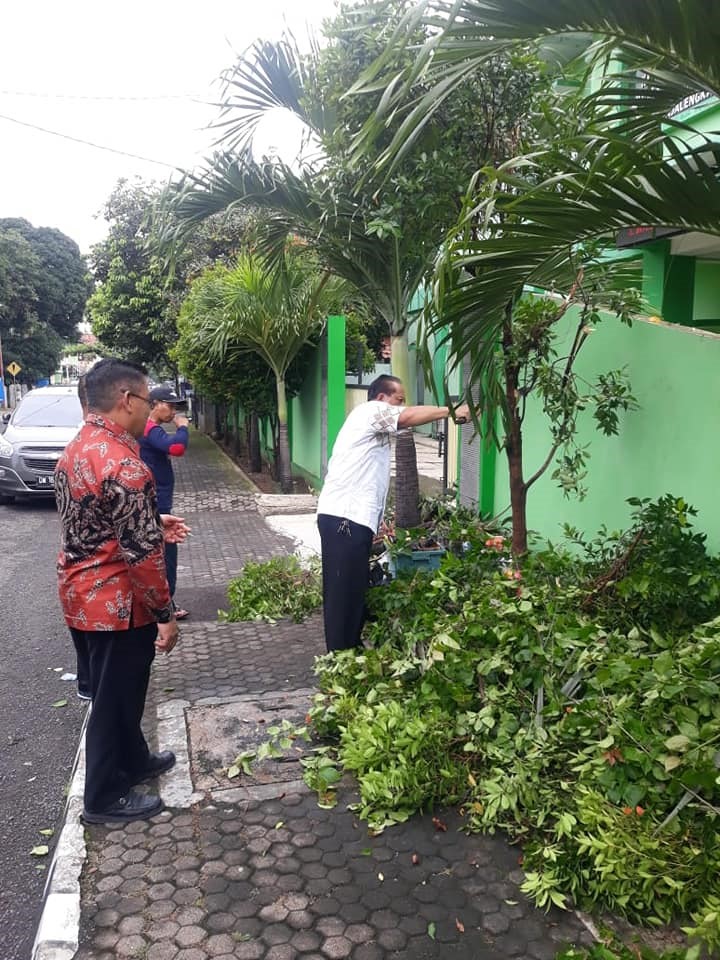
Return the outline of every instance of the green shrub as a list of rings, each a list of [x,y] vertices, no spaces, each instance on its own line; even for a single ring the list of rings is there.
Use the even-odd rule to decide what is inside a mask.
[[[700,620],[718,612],[714,586],[699,583],[718,567],[688,523],[693,510],[670,496],[654,504],[637,503],[635,532],[597,541],[581,556],[550,548],[527,559],[520,570],[508,555],[504,539],[470,532],[462,555],[448,554],[437,571],[371,591],[371,608],[377,619],[366,628],[367,649],[317,658],[320,691],[310,714],[314,731],[335,738],[338,762],[356,774],[360,789],[359,811],[376,830],[436,803],[461,801],[470,828],[487,831],[502,829],[525,844],[526,891],[541,905],[576,903],[589,908],[609,909],[643,922],[660,923],[691,914],[707,940],[719,926],[713,904],[720,899],[718,808],[720,800],[720,619]]]
[[[282,618],[288,618],[301,623],[322,604],[322,590],[319,563],[314,561],[306,567],[302,566],[295,555],[274,558],[265,562],[250,562],[246,564],[241,575],[230,581],[228,588],[229,611],[219,611],[220,620],[227,622],[250,620],[262,620],[271,621]]]

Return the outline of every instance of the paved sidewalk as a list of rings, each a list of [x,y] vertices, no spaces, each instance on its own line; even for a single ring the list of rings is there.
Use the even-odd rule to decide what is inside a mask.
[[[302,782],[297,758],[260,764],[251,776],[229,781],[222,770],[239,751],[264,739],[263,728],[277,718],[303,718],[312,694],[314,656],[323,651],[321,620],[317,615],[304,624],[217,623],[217,610],[224,605],[226,583],[248,561],[292,551],[294,543],[273,531],[256,509],[254,497],[241,476],[209,439],[193,433],[189,454],[178,470],[177,510],[192,524],[194,537],[181,548],[178,599],[193,612],[172,655],[156,660],[146,716],[149,739],[178,753],[178,766],[159,783],[168,809],[156,818],[117,829],[111,825],[86,827],[87,857],[82,870],[79,960],[208,960],[333,960],[381,960],[387,958],[474,960],[509,957],[551,960],[563,944],[589,942],[589,934],[573,913],[536,911],[520,891],[519,850],[498,837],[467,836],[456,811],[440,811],[448,831],[437,831],[429,814],[373,837],[347,807],[354,798],[352,781],[343,784],[336,809],[322,810]],[[47,942],[37,951],[37,960],[64,960],[73,954]]]

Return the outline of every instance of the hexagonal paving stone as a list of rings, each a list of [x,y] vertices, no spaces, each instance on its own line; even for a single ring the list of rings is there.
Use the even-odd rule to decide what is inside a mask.
[[[348,957],[353,947],[351,941],[344,937],[332,937],[325,940],[321,947],[321,952],[331,960],[341,960]]]
[[[481,921],[482,927],[490,933],[496,936],[507,931],[510,925],[509,919],[500,912],[485,915]]]
[[[353,960],[383,960],[384,956],[384,952],[380,946],[376,943],[368,943],[362,945],[356,949],[353,955]]]
[[[260,911],[259,915],[261,919],[267,922],[281,922],[286,919],[290,911],[286,905],[281,901],[276,901],[263,907]]]
[[[118,931],[122,936],[135,935],[141,934],[145,925],[144,919],[141,914],[140,916],[129,916],[122,919],[118,925]]]
[[[120,957],[135,957],[143,952],[145,952],[148,946],[147,942],[142,936],[132,935],[133,936],[122,937],[118,940],[115,949],[117,953]]]
[[[344,935],[347,924],[341,918],[333,916],[324,916],[319,919],[314,928],[326,938],[335,937]]]
[[[209,937],[207,941],[203,944],[203,948],[210,957],[220,957],[224,954],[232,955],[235,946],[235,942],[232,937],[226,934],[216,934]]]
[[[151,924],[146,931],[145,936],[152,942],[173,939],[180,928],[174,920],[167,919],[160,920]]]
[[[261,938],[269,945],[283,944],[288,942],[292,938],[293,932],[292,928],[284,923],[272,923],[265,926],[261,933]]]
[[[373,912],[368,918],[368,922],[375,930],[391,929],[397,927],[398,919],[396,915],[392,910],[382,909]]]
[[[179,951],[177,945],[169,941],[154,944],[147,950],[147,960],[175,960]]]
[[[295,950],[303,952],[308,952],[312,950],[317,950],[321,942],[321,937],[313,931],[308,930],[305,930],[294,933],[292,938],[290,944]]]
[[[182,948],[184,948],[198,945],[208,937],[207,933],[201,926],[189,925],[180,928],[175,937],[176,943]]]
[[[401,930],[396,928],[383,930],[378,935],[377,940],[381,947],[388,951],[403,951],[407,943],[407,935]]]
[[[297,953],[295,948],[289,943],[277,945],[270,948],[265,955],[265,960],[297,960]]]
[[[150,900],[165,900],[171,898],[175,892],[174,886],[169,881],[151,885],[147,892],[147,895]]]
[[[240,942],[235,945],[233,957],[237,960],[259,960],[265,955],[266,945],[258,942],[249,942]]]

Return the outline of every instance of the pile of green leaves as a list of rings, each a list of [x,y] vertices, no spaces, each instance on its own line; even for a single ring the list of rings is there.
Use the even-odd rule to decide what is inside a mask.
[[[298,623],[303,621],[322,604],[321,572],[317,560],[303,566],[295,555],[274,558],[265,562],[250,562],[246,564],[241,575],[231,580],[228,586],[229,611],[219,611],[219,618],[226,623],[247,620],[263,620],[271,622],[277,619],[288,618]]]
[[[357,776],[360,792],[359,812],[377,830],[437,803],[461,802],[472,829],[491,831],[500,828],[524,843],[525,890],[540,906],[573,902],[585,908],[603,908],[643,922],[658,923],[693,914],[706,919],[706,940],[720,934],[713,898],[720,897],[718,806],[720,798],[720,602],[704,581],[719,570],[690,524],[691,511],[682,500],[668,496],[655,503],[637,502],[631,531],[608,538],[601,557],[598,543],[580,555],[555,549],[535,552],[518,569],[501,537],[476,538],[469,527],[465,553],[446,556],[439,570],[371,591],[375,621],[367,628],[368,649],[318,658],[319,692],[311,716],[315,732],[336,739],[339,764]]]

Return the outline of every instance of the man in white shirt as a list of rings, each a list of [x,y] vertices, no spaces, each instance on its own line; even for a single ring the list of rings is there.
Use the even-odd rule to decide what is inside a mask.
[[[324,623],[327,650],[332,651],[361,646],[360,637],[365,617],[365,595],[368,584],[368,565],[373,539],[382,521],[390,480],[391,459],[390,438],[400,429],[414,427],[447,418],[451,412],[447,406],[405,406],[405,392],[401,381],[395,377],[382,375],[374,380],[368,390],[368,400],[351,411],[337,437],[318,504],[318,522],[322,549]],[[469,407],[462,405],[455,409],[455,422],[465,422],[469,417]]]

